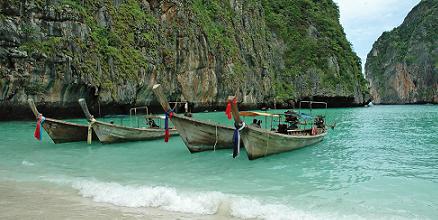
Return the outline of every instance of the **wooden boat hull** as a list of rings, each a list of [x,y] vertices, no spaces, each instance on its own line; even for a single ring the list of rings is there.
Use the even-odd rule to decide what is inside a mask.
[[[98,121],[93,123],[92,127],[98,138],[102,143],[111,143],[120,142],[137,141],[150,140],[162,138],[164,137],[165,131],[164,129],[139,128],[125,127]],[[171,136],[179,134],[175,129],[170,129],[169,131]]]
[[[132,141],[136,141],[151,140],[165,137],[165,129],[155,128],[141,128],[127,127],[104,122],[96,121],[89,111],[85,99],[80,98],[78,101],[86,117],[101,143],[106,143],[125,142]],[[170,135],[179,135],[175,128],[169,130]]]
[[[42,126],[48,134],[55,144],[70,142],[85,141],[87,140],[88,128],[86,125],[82,125],[63,121],[49,118],[46,118]]]
[[[88,126],[54,119],[50,118],[45,118],[44,123],[42,123],[42,126],[46,132],[55,144],[62,143],[70,142],[85,141],[87,140],[88,130]],[[29,98],[28,101],[29,106],[33,113],[36,118],[42,117],[42,113],[39,113],[33,100],[33,99]],[[94,139],[98,139],[93,132],[92,137]]]
[[[191,153],[219,149],[231,149],[233,145],[233,137],[234,129],[230,127],[225,126],[215,123],[205,122],[188,117],[175,114],[171,119],[173,123],[178,131],[183,141]],[[152,89],[158,99],[158,100],[166,113],[171,109],[167,100],[163,92],[160,84],[155,84]]]
[[[308,146],[322,141],[327,133],[321,129],[318,135],[309,135],[305,136],[301,135],[291,135],[281,134],[249,126],[244,128],[241,132],[241,139],[243,140],[244,146],[247,152],[249,160],[252,160],[274,154],[276,154],[293,150]]]
[[[197,152],[208,151],[218,149],[231,149],[233,146],[233,135],[234,129],[232,128],[217,124],[205,122],[197,120],[184,116],[174,115],[172,118],[172,122],[175,126],[179,133],[183,141],[189,150],[189,151],[193,153]]]

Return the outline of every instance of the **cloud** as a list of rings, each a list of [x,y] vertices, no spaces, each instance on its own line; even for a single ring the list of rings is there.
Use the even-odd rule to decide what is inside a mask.
[[[342,0],[333,0],[339,6],[340,12],[340,21],[343,26],[349,41],[353,44],[353,48],[361,59],[363,64],[365,64],[367,54],[371,49],[373,44],[384,31],[389,31],[401,24],[406,16],[412,8],[420,2],[420,0]]]
[[[372,20],[377,18],[381,18],[386,15],[393,10],[396,11],[400,4],[400,0],[384,0],[386,1],[378,0],[334,0],[340,8],[341,12],[341,22],[350,22],[354,20]]]

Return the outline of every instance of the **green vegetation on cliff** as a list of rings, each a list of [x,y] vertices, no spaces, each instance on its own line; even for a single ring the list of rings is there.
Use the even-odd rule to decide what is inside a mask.
[[[89,27],[90,33],[88,38],[50,36],[40,39],[34,37],[35,33],[31,26],[23,26],[24,33],[29,40],[22,44],[21,48],[29,53],[36,52],[43,53],[49,57],[54,57],[58,54],[64,54],[73,58],[73,62],[78,68],[81,74],[91,77],[92,83],[99,87],[106,89],[116,89],[114,83],[121,80],[138,80],[138,74],[141,70],[148,68],[148,64],[146,56],[152,54],[156,56],[156,48],[158,44],[158,40],[156,35],[153,31],[157,25],[157,19],[143,8],[137,0],[127,0],[117,8],[110,0],[100,1],[92,1],[82,4],[81,1],[67,0],[60,0],[50,4],[43,2],[36,2],[41,9],[50,8],[55,12],[55,16],[63,16],[64,10],[68,8],[73,10],[73,15],[72,20],[83,21],[86,26]],[[150,48],[149,53],[144,54],[141,50],[141,46],[147,46]],[[71,45],[75,45],[76,49],[71,49]],[[101,10],[96,17],[95,12]],[[81,55],[76,54],[79,50]]]
[[[409,14],[405,19],[403,24],[389,32],[384,32],[374,44],[372,50],[368,55],[366,65],[366,75],[372,86],[371,90],[374,102],[379,103],[396,104],[408,103],[438,102],[438,1],[434,0],[422,0]]]
[[[221,103],[229,94],[238,94],[246,102],[251,104],[308,97],[347,97],[354,105],[366,101],[366,84],[361,74],[360,60],[352,50],[339,23],[339,10],[332,0],[251,0],[247,1],[195,0],[182,1],[98,0],[50,0],[18,1],[14,0],[7,4],[0,4],[0,27],[11,31],[12,38],[0,36],[0,41],[8,42],[0,61],[0,65],[8,67],[0,71],[1,75],[15,75],[2,82],[6,92],[0,96],[12,96],[19,94],[45,95],[59,93],[54,99],[64,99],[65,86],[73,85],[80,92],[86,91],[92,97],[107,103],[132,103],[141,100],[151,100],[150,83],[159,82],[166,86],[171,97],[201,103]],[[37,87],[24,86],[24,93],[18,93],[20,85],[10,79],[18,78],[25,84],[34,83]],[[26,99],[15,97],[17,101]],[[18,52],[8,49],[17,48]]]
[[[264,0],[262,1],[265,11],[268,25],[274,33],[277,33],[286,44],[286,50],[284,55],[285,63],[285,70],[277,72],[277,96],[281,98],[291,98],[292,93],[297,98],[304,96],[321,95],[335,95],[337,88],[341,87],[347,93],[353,93],[356,85],[351,82],[358,82],[359,88],[364,94],[367,91],[366,84],[361,72],[361,62],[359,58],[352,50],[351,45],[347,40],[339,21],[339,14],[338,7],[330,0],[315,1],[307,0],[278,0],[274,1]],[[314,91],[315,87],[319,87],[321,91]],[[289,83],[294,81],[298,83]],[[330,61],[332,58],[334,62]]]
[[[228,2],[217,0],[210,1],[198,0],[193,0],[192,7],[193,10],[196,15],[195,17],[203,31],[207,34],[208,40],[212,42],[212,48],[222,47],[227,55],[232,56],[236,56],[238,52],[238,48],[234,38],[235,34],[235,30],[233,27],[233,19],[236,14],[231,8]]]
[[[238,34],[238,29],[234,25],[241,16],[232,9],[230,3],[226,1],[216,0],[209,1],[201,0],[193,0],[189,9],[193,11],[195,23],[202,31],[206,36],[211,50],[224,55],[228,62],[232,62],[234,66],[232,74],[223,74],[223,82],[229,84],[235,84],[235,85],[244,83],[246,69],[240,54],[238,43],[235,36]],[[196,31],[197,27],[194,28]]]
[[[273,84],[276,99],[283,99],[299,98],[304,96],[323,95],[333,96],[340,91],[346,93],[353,93],[358,90],[363,94],[367,93],[367,84],[361,72],[361,62],[358,56],[353,52],[350,44],[347,40],[340,24],[338,7],[330,0],[319,1],[301,0],[280,0],[272,1],[264,0],[260,1],[248,1],[244,7],[254,6],[258,4],[263,7],[265,15],[265,21],[269,29],[281,38],[284,43],[285,51],[282,57],[286,66],[282,68],[273,67]],[[220,1],[212,1],[194,0],[193,9],[202,28],[215,47],[219,46],[225,49],[227,56],[238,57],[238,44],[233,38],[237,33],[232,24],[240,22],[241,17],[230,6],[228,2]],[[272,36],[266,36],[265,29],[261,29],[259,34],[272,41]],[[316,86],[321,91],[315,91]],[[331,63],[330,58],[336,63]]]
[[[122,78],[126,80],[137,80],[139,71],[148,67],[146,56],[141,52],[141,45],[147,44],[151,49],[157,46],[157,39],[155,35],[151,34],[147,31],[157,25],[154,17],[147,13],[141,7],[138,1],[132,0],[127,0],[117,8],[108,1],[104,2],[106,10],[101,11],[102,20],[98,21],[91,16],[93,11],[100,7],[97,5],[86,5],[84,15],[87,26],[91,27],[91,41],[87,42],[86,47],[81,49],[86,50],[90,58],[99,54],[100,65],[102,69],[102,73],[97,77],[103,85],[107,85],[118,78]],[[87,65],[83,66],[85,72],[92,75],[96,72],[95,63],[92,62]],[[102,74],[107,77],[102,78]]]

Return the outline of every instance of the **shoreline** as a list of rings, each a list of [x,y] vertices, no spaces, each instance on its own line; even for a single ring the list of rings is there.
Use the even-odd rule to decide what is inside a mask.
[[[41,113],[46,116],[58,119],[65,119],[84,118],[84,115],[78,103],[76,102],[61,103],[55,102],[35,102],[36,106]],[[34,120],[35,118],[27,103],[17,103],[3,102],[0,106],[0,121]],[[103,104],[101,105],[97,102],[92,100],[87,103],[91,113],[96,116],[101,117],[111,115],[124,115],[129,114],[130,108],[134,107],[145,106],[145,104]],[[239,103],[239,107],[242,111],[261,110],[264,108],[277,109],[283,109],[298,108],[298,102],[304,100],[311,100],[311,98],[306,98],[293,102],[278,102],[274,103],[273,101],[256,103]],[[330,98],[318,97],[314,97],[312,101],[320,101],[328,103],[328,108],[348,108],[363,107],[371,102],[366,100],[364,103],[354,103],[353,100],[343,99],[335,97]],[[225,111],[227,104],[226,102],[206,103],[197,103],[189,102],[189,110],[193,113],[219,111]],[[147,104],[150,112],[162,112],[161,104],[152,102],[154,103]]]
[[[35,118],[32,112],[28,106],[20,106],[18,110],[11,108],[13,107],[3,106],[0,105],[0,122],[23,121],[34,121]],[[68,108],[70,111],[65,110],[59,111],[59,108],[55,108],[50,110],[46,107],[38,106],[38,110],[45,116],[60,120],[65,119],[85,119],[83,112],[79,112],[79,103],[77,106]],[[114,110],[110,112],[106,112],[98,117],[103,117],[121,115],[125,116],[129,115],[129,109],[127,106],[121,107],[122,106],[117,106],[112,108],[110,107],[106,107]],[[374,104],[371,106],[413,106],[418,105],[433,106],[438,105],[438,103],[408,103],[404,104]],[[222,105],[220,108],[209,107],[201,108],[195,108],[196,111],[192,111],[192,113],[199,113],[221,111],[225,111],[225,109]],[[239,106],[241,111],[263,111],[261,108],[252,106]],[[356,108],[367,107],[366,106],[354,106],[332,107],[328,106],[328,109],[341,108]],[[161,107],[153,106],[149,109],[153,112],[161,112],[162,111]],[[291,109],[291,106],[279,106],[276,108],[270,108],[270,110],[281,109]],[[90,107],[90,111],[97,112],[95,108]],[[125,111],[122,109],[128,109]]]
[[[78,194],[76,190],[67,187],[50,184],[45,184],[37,182],[28,182],[0,181],[0,219],[94,219],[154,219],[167,220],[174,219],[187,220],[191,219],[206,220],[215,220],[238,219],[225,214],[217,213],[213,215],[201,215],[166,211],[158,208],[143,207],[139,208],[133,208],[117,206],[111,204],[95,202],[88,198],[83,197]]]

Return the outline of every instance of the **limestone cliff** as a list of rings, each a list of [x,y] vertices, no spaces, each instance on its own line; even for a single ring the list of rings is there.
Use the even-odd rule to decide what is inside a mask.
[[[187,100],[199,108],[223,106],[223,102],[228,95],[237,94],[246,105],[255,106],[259,103],[307,98],[338,100],[344,100],[337,105],[360,105],[367,100],[366,84],[361,76],[359,59],[352,51],[339,22],[338,8],[331,0],[315,1],[300,0],[252,1],[240,0],[218,1],[191,0],[186,1],[166,0],[0,0],[0,116],[15,117],[22,111],[27,111],[26,99],[31,97],[53,115],[62,114],[70,116],[79,112],[77,99],[84,96],[92,106],[111,106],[114,112],[118,107],[149,104],[156,105],[156,101],[151,92],[151,86],[156,82],[163,84],[170,100]],[[15,114],[9,114],[12,109]]]
[[[373,102],[379,104],[433,103],[438,103],[438,1],[434,0],[423,0],[411,11],[405,19],[402,25],[389,32],[385,32],[375,43],[372,50],[368,55],[366,66],[366,76],[370,83]]]

